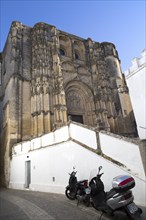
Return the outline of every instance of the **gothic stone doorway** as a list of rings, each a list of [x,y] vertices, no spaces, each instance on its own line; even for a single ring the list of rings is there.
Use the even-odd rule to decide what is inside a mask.
[[[69,118],[73,121],[83,124],[84,124],[83,121],[83,116],[81,115],[75,115],[69,114]]]
[[[72,121],[75,121],[84,124],[92,126],[95,126],[95,110],[93,98],[93,95],[89,87],[83,83],[78,81],[71,81],[70,84],[69,82],[65,88],[66,98],[67,107],[67,111],[68,115]]]

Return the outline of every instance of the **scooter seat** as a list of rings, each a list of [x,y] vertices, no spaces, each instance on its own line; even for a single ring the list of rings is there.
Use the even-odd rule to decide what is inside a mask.
[[[78,183],[83,183],[88,181],[89,180],[86,179],[78,181]]]
[[[112,189],[108,192],[106,192],[106,199],[105,200],[109,199],[110,198],[114,196],[112,195],[116,194],[116,191],[113,189]]]

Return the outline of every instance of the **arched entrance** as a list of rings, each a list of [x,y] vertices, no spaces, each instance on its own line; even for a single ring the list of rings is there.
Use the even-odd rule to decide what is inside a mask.
[[[75,81],[75,80],[68,83],[65,88],[66,97],[67,109],[67,113],[71,120],[74,121],[84,124],[92,126],[95,126],[95,110],[93,98],[93,95],[89,87],[83,83],[78,81]]]

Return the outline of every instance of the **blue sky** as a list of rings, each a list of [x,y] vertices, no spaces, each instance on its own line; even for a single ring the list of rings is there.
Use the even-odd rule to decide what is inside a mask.
[[[72,1],[70,0],[66,1],[60,0],[56,1],[56,0],[51,1],[49,0],[43,1],[16,0],[17,1],[9,0],[0,0],[0,7],[1,11],[0,16],[0,51],[2,51],[11,25],[12,21],[19,21],[28,26],[32,27],[38,22],[44,22],[56,26],[56,28],[64,31],[81,37],[86,39],[89,37],[98,42],[112,42],[116,47],[118,51],[121,62],[122,71],[124,71],[131,66],[131,60],[135,57],[140,57],[140,54],[143,49],[146,48],[146,44],[145,37],[146,39],[145,30],[146,23],[145,20],[146,4],[145,0],[134,0],[136,1],[128,0],[112,0],[101,1],[77,0]]]

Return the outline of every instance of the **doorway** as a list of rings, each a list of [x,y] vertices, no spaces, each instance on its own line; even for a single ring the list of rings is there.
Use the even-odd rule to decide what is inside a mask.
[[[81,115],[77,115],[69,114],[70,117],[72,121],[73,121],[83,124],[83,116]]]
[[[31,182],[31,161],[25,161],[25,188],[29,188],[29,186]]]
[[[95,126],[95,108],[93,94],[89,87],[85,84],[80,81],[76,80],[72,80],[66,85],[65,89],[66,99],[67,113],[69,117],[68,116],[68,120],[70,120],[83,124],[91,126]]]

